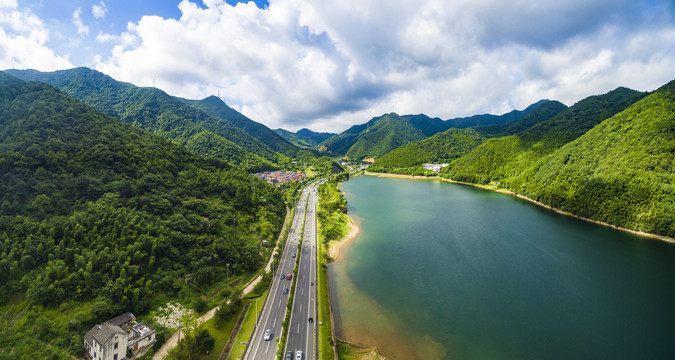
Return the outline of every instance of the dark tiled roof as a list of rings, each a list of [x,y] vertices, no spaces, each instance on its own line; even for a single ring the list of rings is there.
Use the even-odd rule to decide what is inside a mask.
[[[135,320],[135,318],[132,313],[128,312],[128,313],[123,314],[108,321],[106,323],[117,326],[122,326],[122,325],[130,322],[131,321]]]
[[[118,326],[112,325],[108,323],[103,324],[94,326],[90,331],[85,334],[85,339],[88,343],[93,345],[93,339],[101,345],[105,345],[115,334],[125,334],[127,333]]]

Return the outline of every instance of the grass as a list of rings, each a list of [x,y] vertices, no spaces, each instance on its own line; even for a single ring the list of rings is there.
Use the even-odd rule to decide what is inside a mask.
[[[319,331],[319,360],[334,359],[333,343],[332,338],[332,327],[330,313],[330,303],[328,283],[328,279],[326,269],[326,251],[324,243],[320,240],[317,254],[318,258],[318,285],[318,311]]]
[[[242,309],[240,309],[231,319],[226,322],[219,329],[215,325],[215,318],[211,319],[205,323],[205,327],[214,338],[215,340],[215,344],[213,350],[209,354],[203,355],[199,358],[202,360],[217,360],[226,345],[231,333],[232,332],[238,317]]]
[[[384,358],[379,355],[375,349],[371,348],[363,347],[352,344],[346,342],[338,341],[337,347],[338,355],[338,360],[383,360]]]
[[[239,359],[240,354],[243,350],[243,346],[240,342],[248,342],[255,327],[256,319],[256,309],[255,300],[251,300],[250,305],[243,323],[237,336],[233,351],[232,351],[227,359],[232,360]],[[258,312],[261,309],[268,292],[266,290],[258,301]]]

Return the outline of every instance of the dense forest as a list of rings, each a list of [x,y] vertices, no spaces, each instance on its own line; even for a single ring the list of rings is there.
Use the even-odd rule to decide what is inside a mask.
[[[353,160],[359,160],[370,157],[378,158],[391,151],[412,142],[419,141],[452,128],[460,129],[483,126],[496,126],[516,121],[529,114],[543,104],[549,100],[542,100],[522,110],[514,110],[508,113],[501,115],[484,114],[463,118],[444,120],[437,118],[431,118],[423,114],[415,115],[405,115],[401,116],[395,113],[386,114],[372,119],[365,124],[355,125],[338,135],[329,138],[320,144],[321,149],[335,155],[343,155]]]
[[[284,208],[280,192],[248,173],[221,160],[198,157],[180,146],[100,113],[46,84],[22,81],[0,71],[0,304],[7,304],[0,319],[0,348],[11,352],[0,351],[0,358],[65,358],[82,355],[82,335],[92,326],[128,310],[142,316],[163,297],[199,301],[204,287],[224,279],[226,262],[230,273],[240,274],[258,269],[263,259],[258,246],[263,239],[276,239],[282,223]],[[190,283],[184,280],[188,273],[195,280]]]
[[[288,141],[294,144],[299,147],[310,148],[315,147],[332,137],[338,135],[334,133],[319,132],[315,132],[310,130],[306,128],[301,129],[294,133],[280,128],[273,131],[278,134],[284,138]]]
[[[40,72],[33,70],[8,70],[7,72],[24,80],[34,80],[48,83],[60,89],[76,99],[103,113],[120,119],[137,127],[164,137],[184,146],[195,153],[225,160],[253,172],[278,168],[279,157],[284,157],[260,141],[226,120],[217,118],[186,103],[181,99],[173,97],[158,89],[138,87],[131,84],[117,81],[99,72],[86,68],[77,68],[52,72]]]

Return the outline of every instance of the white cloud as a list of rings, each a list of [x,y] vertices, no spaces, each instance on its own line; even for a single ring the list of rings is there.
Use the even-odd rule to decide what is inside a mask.
[[[16,8],[16,3],[4,1],[0,5],[9,5],[0,14],[0,69],[19,68],[31,68],[44,71],[48,71],[73,67],[67,58],[57,55],[46,45],[49,39],[49,31],[38,17],[31,13],[15,10],[6,10]]]
[[[92,6],[92,15],[96,18],[100,19],[104,19],[108,11],[106,6],[104,2],[102,0],[97,6],[96,4]]]
[[[447,118],[487,112],[500,113],[524,107],[542,98],[558,99],[570,105],[584,97],[623,86],[649,91],[671,79],[675,61],[675,19],[673,7],[665,0],[601,0],[593,2],[570,0],[551,3],[516,0],[516,5],[497,0],[461,0],[450,2],[439,0],[407,1],[349,0],[272,0],[266,9],[259,9],[251,2],[230,6],[222,0],[204,1],[205,8],[188,0],[178,4],[183,16],[176,20],[147,15],[119,35],[99,34],[96,41],[116,43],[111,54],[96,65],[97,69],[121,80],[147,86],[156,78],[158,85],[171,94],[191,98],[202,97],[220,92],[232,105],[250,117],[271,127],[284,127],[294,130],[306,126],[318,131],[340,131],[386,112],[420,113]]]
[[[82,23],[81,16],[82,11],[81,8],[77,8],[73,13],[72,17],[72,21],[74,25],[76,25],[78,33],[81,34],[88,34],[89,30],[89,28]]]
[[[17,1],[15,0],[0,0],[0,8],[13,8],[11,9],[17,8]]]

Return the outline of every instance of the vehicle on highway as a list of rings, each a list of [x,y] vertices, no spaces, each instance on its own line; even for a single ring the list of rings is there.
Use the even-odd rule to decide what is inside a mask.
[[[302,352],[301,350],[297,350],[296,353],[296,358],[294,359],[298,360],[302,360],[303,356]]]
[[[314,284],[313,280],[311,283],[310,281],[310,285],[313,286]]]
[[[267,329],[264,334],[264,339],[265,341],[269,341],[271,338],[271,330]]]
[[[296,253],[293,253],[292,256],[292,258],[296,258]]]
[[[286,279],[289,280],[293,279],[292,278],[292,273],[291,275],[290,273],[286,275]]]
[[[283,279],[285,276],[286,275],[282,273],[280,276],[280,279]]]
[[[283,294],[287,294],[289,291],[288,287],[284,287],[283,292]]]
[[[285,360],[292,360],[292,353],[291,351],[287,351],[285,356]]]
[[[313,318],[311,317],[309,317],[308,321],[309,323],[313,323]]]

